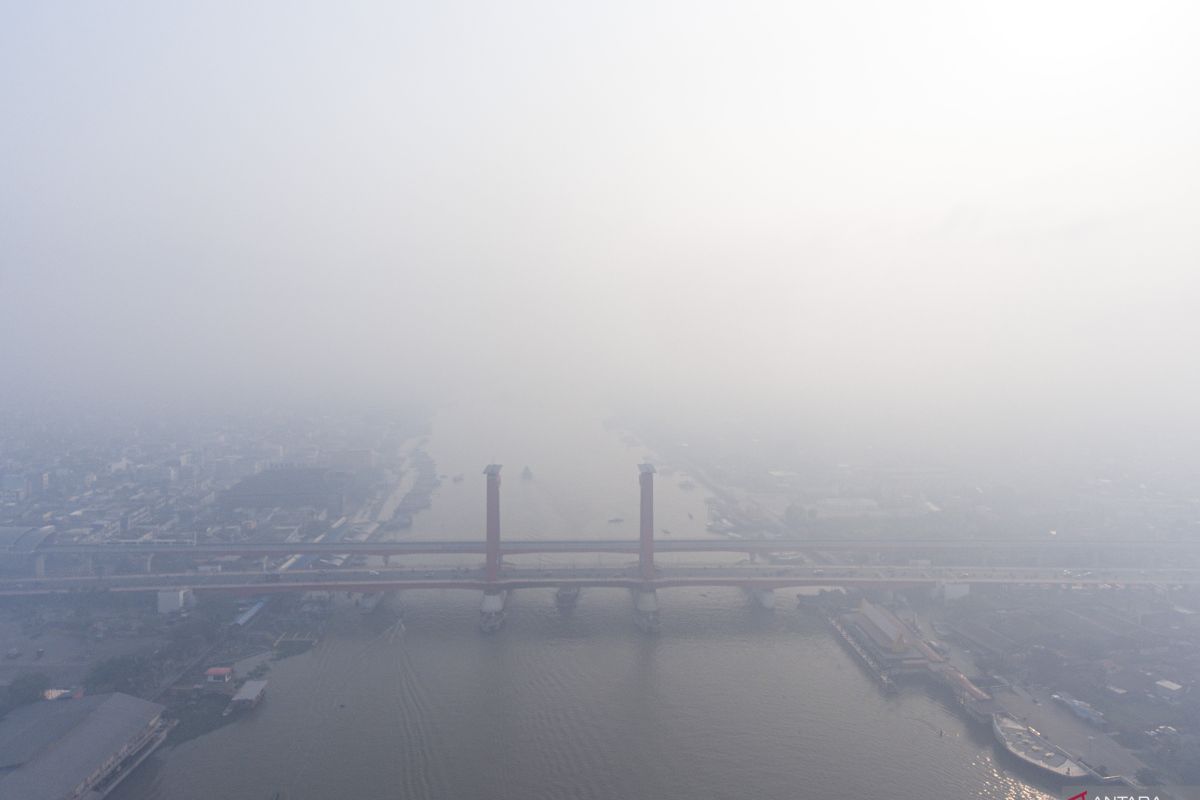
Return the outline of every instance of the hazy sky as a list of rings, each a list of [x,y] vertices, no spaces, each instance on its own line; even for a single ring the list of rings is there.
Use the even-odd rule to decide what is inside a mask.
[[[1196,434],[1200,286],[1200,5],[1194,2],[929,2],[547,3],[41,2],[0,5],[0,380],[12,396],[248,399],[285,395],[414,393],[431,398],[487,389],[517,396],[566,388],[703,413],[827,416],[845,425],[955,419],[962,425],[1024,418],[1100,429],[1153,422]]]

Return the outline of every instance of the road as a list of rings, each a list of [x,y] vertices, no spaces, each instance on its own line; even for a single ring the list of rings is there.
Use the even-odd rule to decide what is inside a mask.
[[[945,540],[915,539],[740,539],[736,538],[680,539],[656,537],[653,550],[659,553],[697,552],[782,553],[809,551],[890,553],[911,551],[1067,551],[1085,549],[1090,553],[1145,553],[1149,550],[1200,553],[1200,542],[1191,540],[1138,541],[1133,540],[1075,541],[1061,539]],[[483,540],[445,540],[432,541],[406,540],[337,543],[325,542],[261,542],[178,544],[155,542],[45,545],[31,554],[51,556],[97,557],[165,554],[202,557],[224,555],[261,556],[287,556],[298,554],[388,555],[485,553],[486,544]],[[640,545],[638,539],[616,540],[556,539],[502,540],[500,546],[504,554],[541,553],[637,553]]]
[[[379,591],[400,588],[459,588],[480,590],[580,585],[670,588],[680,586],[741,586],[767,588],[802,586],[846,586],[901,588],[952,583],[1079,587],[1110,589],[1136,586],[1191,587],[1200,585],[1200,569],[1076,569],[833,565],[829,566],[740,564],[724,566],[674,566],[657,568],[655,579],[648,583],[639,578],[636,567],[504,567],[499,580],[490,584],[479,567],[388,566],[272,571],[153,573],[98,576],[71,576],[0,580],[0,596],[88,591],[152,591],[186,587],[201,591],[255,592],[304,590]]]

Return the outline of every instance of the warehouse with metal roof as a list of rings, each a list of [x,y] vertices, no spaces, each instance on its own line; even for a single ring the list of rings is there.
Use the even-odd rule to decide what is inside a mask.
[[[164,706],[124,694],[109,693],[68,700],[42,701],[15,709],[0,720],[0,798],[20,798],[24,800],[100,800],[163,741],[170,727],[161,717]]]

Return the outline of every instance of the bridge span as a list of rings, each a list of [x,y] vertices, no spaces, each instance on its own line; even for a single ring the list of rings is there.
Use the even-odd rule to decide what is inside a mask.
[[[734,586],[756,591],[805,586],[830,586],[896,589],[950,583],[1014,583],[1030,585],[1140,585],[1191,586],[1200,583],[1200,570],[1107,570],[1101,573],[1023,568],[914,567],[870,565],[658,568],[654,552],[774,554],[821,551],[832,553],[867,552],[910,556],[920,552],[1111,550],[1119,553],[1145,549],[1149,543],[1136,540],[1093,542],[1056,538],[964,540],[924,539],[747,539],[728,537],[708,539],[655,539],[652,465],[639,465],[640,507],[638,540],[588,540],[576,539],[502,540],[500,534],[500,465],[486,467],[486,534],[484,540],[332,542],[255,542],[175,544],[156,542],[126,542],[115,544],[44,544],[37,548],[34,580],[0,581],[0,596],[89,591],[136,592],[179,590],[256,594],[296,591],[378,592],[399,589],[466,589],[484,592],[480,624],[490,631],[502,624],[505,594],[512,589],[614,587],[631,589],[635,596],[635,618],[645,630],[657,629],[657,589],[693,586]],[[635,568],[533,570],[505,566],[504,555],[551,554],[637,554]],[[47,577],[44,565],[46,557],[121,558],[128,556],[147,557],[147,575]],[[161,554],[197,558],[234,555],[264,558],[264,572],[152,574],[148,560]],[[384,556],[385,566],[372,570],[345,568],[265,572],[266,558],[321,555]],[[392,556],[481,554],[485,557],[481,569],[416,570],[386,566]],[[1153,547],[1200,550],[1200,543],[1189,540],[1154,541]]]
[[[1081,571],[1038,568],[984,568],[857,565],[786,567],[749,565],[661,568],[648,580],[635,568],[505,568],[496,579],[489,579],[485,569],[449,567],[421,570],[410,568],[343,568],[281,572],[157,573],[110,576],[66,576],[36,579],[0,580],[0,596],[90,592],[145,592],[190,589],[200,592],[258,594],[297,591],[336,591],[369,592],[418,589],[462,589],[486,591],[570,586],[638,589],[647,588],[705,587],[778,588],[816,586],[896,589],[943,585],[948,583],[1111,588],[1135,586],[1200,587],[1200,569],[1166,569],[1144,570],[1117,568],[1098,571]]]
[[[1120,551],[1148,547],[1200,551],[1200,541],[1172,539],[1158,541],[1126,540],[1001,539],[948,540],[944,539],[804,539],[788,538],[766,539],[663,539],[655,537],[652,551],[659,553],[791,553],[803,551],[850,552],[1001,551],[1067,551],[1083,549],[1106,551]],[[488,554],[489,546],[486,541],[458,540],[402,540],[359,542],[258,542],[175,544],[148,541],[111,544],[76,544],[44,545],[36,550],[37,555],[74,557],[172,555],[191,557],[208,557],[234,555],[253,557],[285,557],[296,554],[394,556],[419,555]],[[642,554],[642,540],[535,539],[502,541],[494,548],[501,555],[544,554]]]

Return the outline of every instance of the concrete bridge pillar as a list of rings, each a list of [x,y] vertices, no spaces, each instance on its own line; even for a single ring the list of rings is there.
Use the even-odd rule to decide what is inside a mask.
[[[154,553],[146,554],[145,561],[145,572],[148,574],[153,572]]]
[[[484,473],[487,477],[486,496],[486,545],[485,576],[487,581],[492,582],[497,580],[499,576],[500,558],[500,471],[502,465],[492,464],[485,468]]]
[[[556,606],[560,613],[569,613],[577,606],[581,591],[579,587],[574,585],[563,585],[557,589],[554,597]]]
[[[634,608],[635,622],[639,629],[645,633],[652,634],[658,632],[660,627],[659,612],[656,591],[652,588],[642,588],[635,591],[634,596]]]
[[[45,577],[46,571],[46,558],[45,554],[40,554],[35,556],[34,561],[34,577],[41,578]]]
[[[505,604],[507,592],[503,591],[484,592],[481,604],[479,627],[482,633],[492,633],[498,631],[503,625],[506,618]]]
[[[639,572],[642,580],[653,580],[655,576],[654,559],[654,519],[653,478],[655,471],[653,464],[640,464],[639,468],[640,498],[640,532],[639,555]]]
[[[756,605],[765,610],[772,611],[775,609],[775,594],[773,589],[767,588],[754,588],[746,590],[756,604]]]

